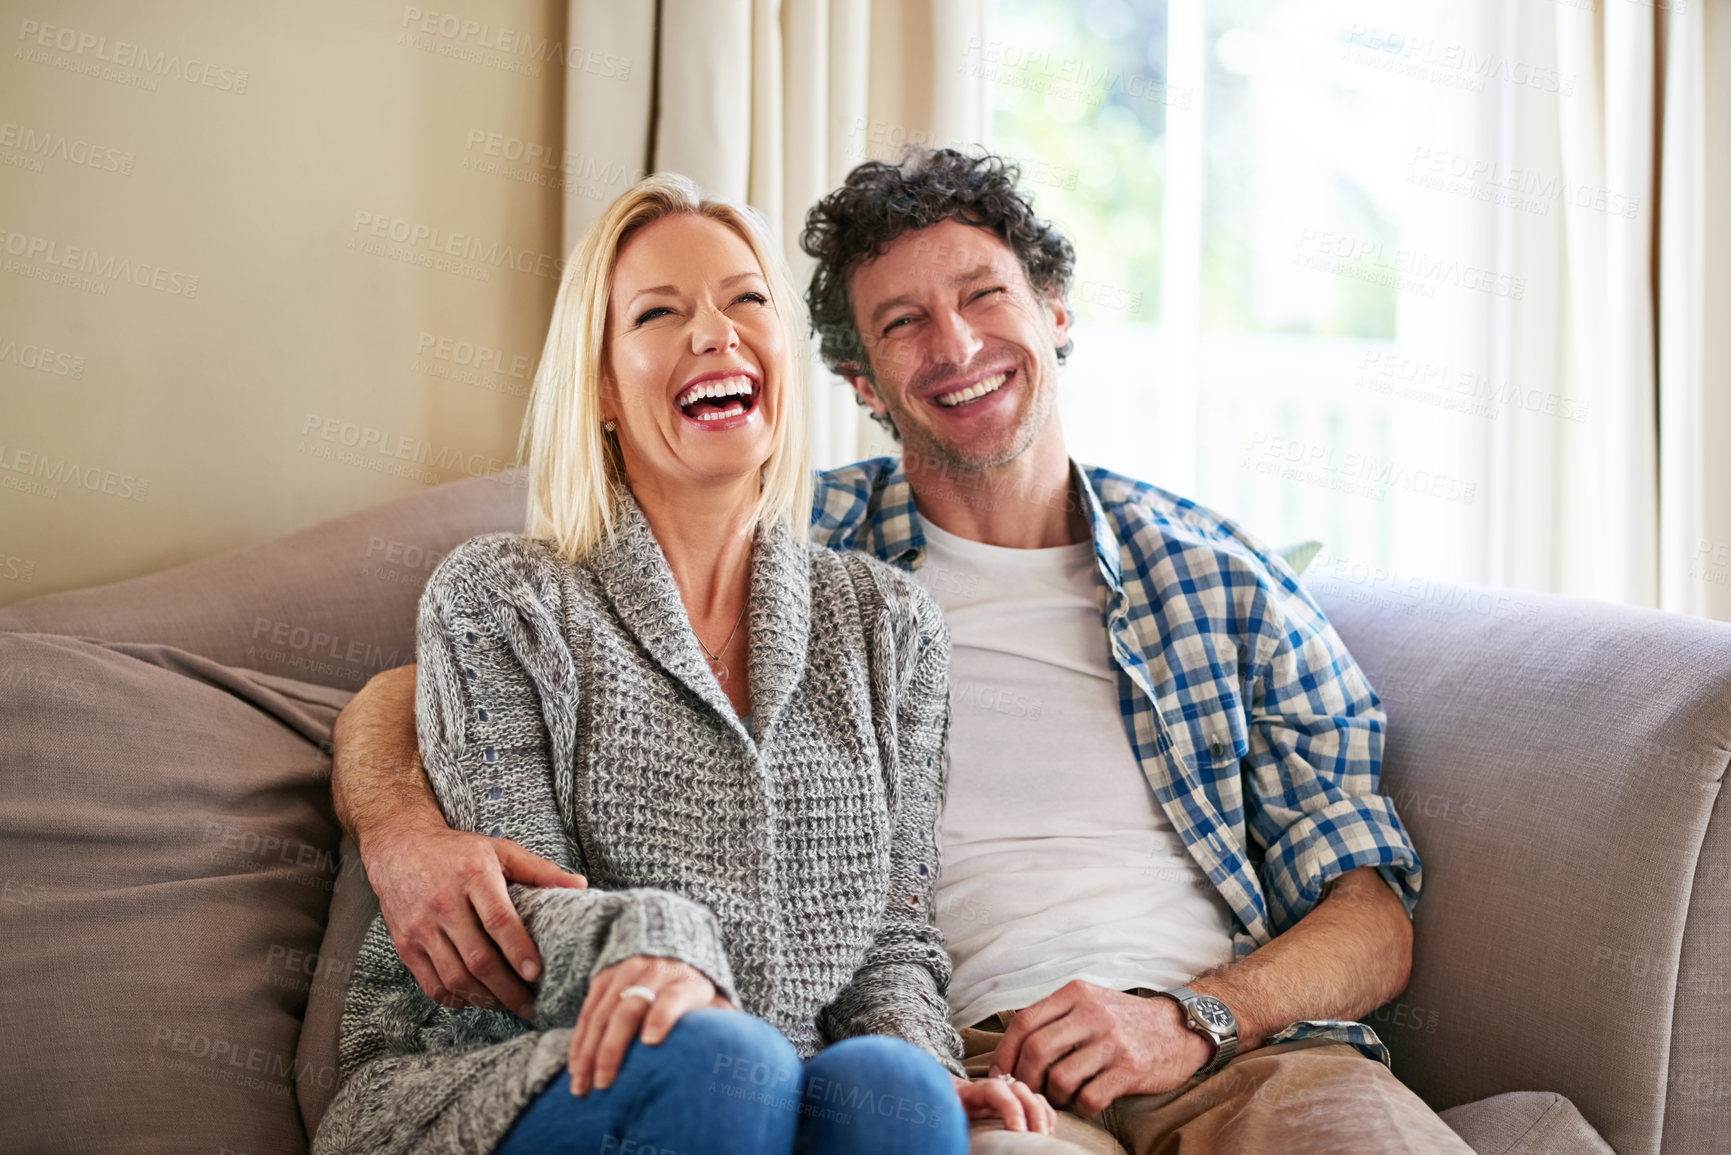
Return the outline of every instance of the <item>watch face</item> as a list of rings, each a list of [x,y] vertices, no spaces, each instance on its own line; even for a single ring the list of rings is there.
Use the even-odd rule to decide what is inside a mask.
[[[1224,1034],[1233,1032],[1236,1026],[1235,1019],[1230,1010],[1219,1000],[1209,996],[1201,996],[1192,1003],[1192,1009],[1195,1016],[1216,1032]]]

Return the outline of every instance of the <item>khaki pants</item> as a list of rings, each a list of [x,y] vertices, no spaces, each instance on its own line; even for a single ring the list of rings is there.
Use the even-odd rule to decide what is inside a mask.
[[[1471,1149],[1383,1064],[1368,1059],[1349,1045],[1313,1039],[1261,1047],[1236,1057],[1214,1075],[1160,1095],[1124,1096],[1091,1121],[1060,1109],[1055,1136],[1005,1132],[997,1122],[973,1125],[969,1155],[1126,1155],[1206,1155],[1213,1152],[1274,1152],[1280,1155],[1403,1155],[1409,1153],[1472,1155]],[[1002,1031],[963,1029],[964,1065],[971,1078],[985,1077]]]

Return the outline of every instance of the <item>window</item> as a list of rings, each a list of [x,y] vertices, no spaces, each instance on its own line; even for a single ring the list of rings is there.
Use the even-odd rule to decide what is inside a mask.
[[[1479,203],[1431,180],[1438,156],[1457,157],[1485,132],[1482,92],[1410,51],[1420,23],[1455,20],[1437,8],[1390,31],[1385,8],[1327,0],[1159,0],[994,0],[990,36],[969,51],[990,95],[994,150],[1018,160],[1038,211],[1063,226],[1077,246],[1075,353],[1064,372],[1060,409],[1073,455],[1195,497],[1273,545],[1317,538],[1337,573],[1373,572],[1482,581],[1483,458],[1496,417],[1496,384],[1474,369],[1487,301],[1510,280],[1477,254],[1496,240]]]

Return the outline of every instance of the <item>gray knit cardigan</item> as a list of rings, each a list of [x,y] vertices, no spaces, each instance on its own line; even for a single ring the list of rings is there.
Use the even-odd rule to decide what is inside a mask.
[[[960,1044],[944,999],[950,968],[932,911],[948,720],[948,635],[938,606],[904,574],[869,557],[810,546],[780,526],[757,535],[749,607],[751,723],[740,721],[700,653],[667,562],[638,505],[625,498],[615,539],[575,566],[558,559],[550,541],[497,532],[465,541],[439,564],[419,602],[416,714],[422,758],[446,820],[455,828],[507,838],[589,879],[590,890],[508,888],[545,961],[532,1024],[506,1012],[444,1009],[425,997],[376,916],[353,969],[342,1018],[339,1090],[312,1143],[313,1152],[488,1154],[565,1061],[569,1036],[593,973],[636,954],[679,958],[703,972],[741,1008],[774,1024],[804,1057],[841,1038],[877,1032],[909,1039],[959,1075]]]

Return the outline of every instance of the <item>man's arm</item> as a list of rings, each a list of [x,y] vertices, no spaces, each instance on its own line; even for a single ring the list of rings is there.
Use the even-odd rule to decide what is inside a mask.
[[[420,762],[414,717],[415,665],[408,665],[382,671],[370,679],[339,714],[333,730],[334,755],[332,784],[336,815],[345,831],[364,847],[376,832],[416,819],[444,822]]]
[[[1188,984],[1194,991],[1221,999],[1238,1018],[1240,1054],[1294,1022],[1313,1018],[1356,1020],[1405,990],[1411,970],[1412,928],[1406,909],[1375,868],[1363,867],[1338,877],[1309,915],[1267,945]],[[1168,998],[1142,998],[1077,980],[1014,1016],[995,1054],[993,1072],[1007,1071],[1044,1093],[1055,1104],[1091,1117],[1122,1095],[1162,1093],[1182,1085],[1211,1058],[1208,1043],[1185,1025],[1179,1004]]]
[[[341,712],[335,725],[332,788],[338,821],[354,839],[397,950],[429,998],[448,1006],[476,1005],[533,1018],[533,993],[526,984],[542,974],[541,959],[509,896],[508,880],[536,886],[582,887],[585,881],[510,841],[450,829],[423,771],[418,749],[415,715],[415,666],[405,666],[376,674]]]
[[[1294,1022],[1313,1019],[1359,1020],[1403,991],[1411,978],[1413,927],[1405,906],[1375,867],[1360,867],[1334,879],[1315,908],[1293,927],[1248,956],[1211,971],[1189,984],[1193,990],[1221,999],[1238,1017],[1239,1051],[1254,1047]],[[1179,1008],[1170,999],[1161,999],[1175,1011]]]
[[[1248,755],[1236,768],[1243,784],[1249,837],[1257,849],[1271,937],[1256,952],[1190,982],[1191,989],[1221,998],[1239,1020],[1239,1050],[1247,1050],[1298,1021],[1358,1018],[1404,990],[1410,973],[1412,942],[1410,911],[1421,886],[1420,863],[1391,801],[1377,793],[1386,718],[1368,684],[1315,603],[1289,579],[1269,583],[1257,617],[1242,623],[1242,636],[1255,638],[1257,659],[1248,671]],[[1043,1087],[1052,1102],[1098,1112],[1119,1095],[1168,1091],[1186,1081],[1210,1056],[1207,1042],[1183,1025],[1181,1010],[1170,998],[1145,1000],[1074,982],[1015,1017],[994,1058],[1002,1069]]]

